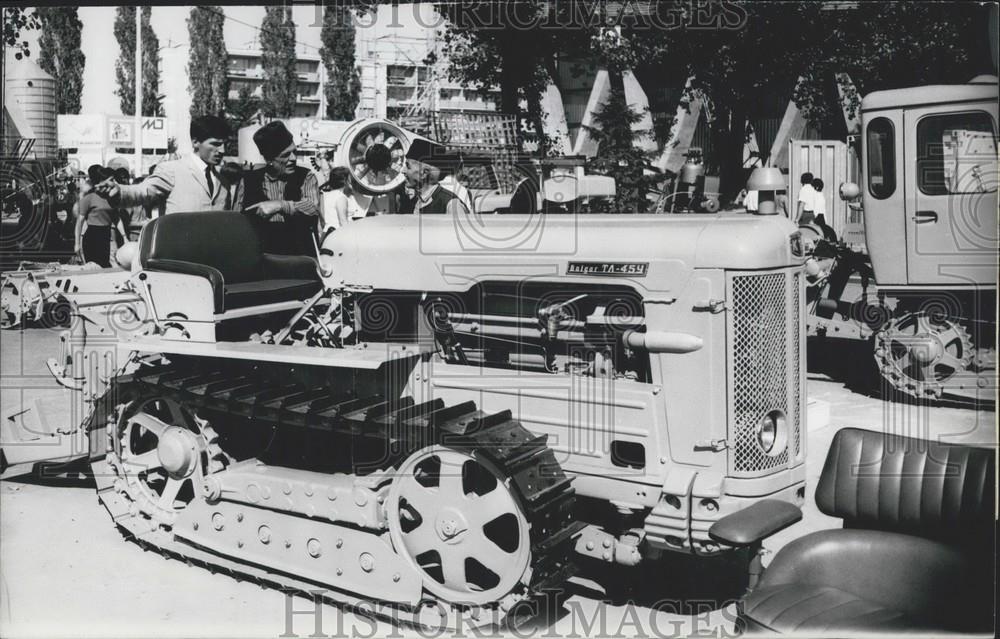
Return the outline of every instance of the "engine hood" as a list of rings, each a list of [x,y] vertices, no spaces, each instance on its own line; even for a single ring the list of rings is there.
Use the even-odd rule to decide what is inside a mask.
[[[627,278],[641,271],[643,287],[655,287],[653,280],[667,268],[676,274],[676,269],[768,269],[800,264],[802,259],[792,255],[790,238],[798,229],[784,217],[725,213],[712,215],[584,215],[384,216],[361,219],[330,235],[323,247],[333,254],[323,259],[332,274],[327,283],[339,287],[406,290],[442,290],[468,287],[470,278],[478,279],[491,273],[504,278],[583,276]]]

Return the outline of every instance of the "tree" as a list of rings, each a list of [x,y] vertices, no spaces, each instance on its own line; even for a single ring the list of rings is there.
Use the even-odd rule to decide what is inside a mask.
[[[187,21],[190,46],[189,61],[187,67],[191,97],[190,114],[192,118],[207,114],[221,115],[226,109],[229,91],[228,66],[228,57],[223,33],[225,17],[220,8],[216,6],[192,7]]]
[[[860,3],[852,11],[825,11],[823,18],[824,41],[819,49],[803,51],[807,68],[801,83],[796,87],[795,101],[812,122],[828,122],[842,117],[838,102],[827,99],[831,86],[840,80],[835,74],[848,74],[856,89],[847,88],[847,109],[851,116],[860,105],[860,97],[868,92],[928,84],[964,82],[981,73],[993,73],[987,30],[989,5],[984,4],[880,2]]]
[[[266,6],[261,29],[262,63],[264,78],[262,92],[262,105],[264,114],[269,117],[283,118],[293,116],[298,86],[296,70],[295,39],[295,24],[292,19],[290,5]]]
[[[848,73],[861,94],[881,89],[969,79],[974,74],[972,62],[978,59],[989,64],[985,27],[979,28],[982,38],[967,37],[977,32],[975,15],[985,15],[984,7],[973,5],[892,2],[839,4],[833,3],[733,3],[718,10],[715,29],[697,28],[686,2],[659,3],[659,10],[677,10],[687,21],[675,30],[622,29],[633,59],[657,65],[660,77],[694,77],[684,98],[700,95],[708,101],[713,115],[714,137],[719,154],[722,199],[727,200],[743,187],[745,178],[742,162],[750,114],[768,93],[791,94],[810,122],[830,131],[837,124],[843,131],[843,121],[836,89],[837,74]],[[848,93],[848,99],[856,106],[861,96]]]
[[[116,74],[118,85],[116,93],[119,97],[121,110],[124,115],[135,115],[134,97],[135,91],[135,51],[136,45],[135,22],[135,6],[120,6],[117,10],[114,31],[119,47],[119,55],[116,65]],[[159,92],[159,47],[158,40],[150,24],[151,7],[147,6],[142,9],[142,72],[143,84],[142,88],[143,116],[157,116],[162,115]]]
[[[615,179],[616,186],[615,207],[617,212],[643,213],[647,211],[650,203],[646,197],[651,181],[645,174],[646,166],[651,159],[651,154],[643,151],[634,144],[646,133],[634,131],[632,127],[642,119],[642,115],[628,104],[624,90],[620,83],[613,83],[607,99],[594,117],[597,127],[586,126],[592,138],[599,144],[597,154],[588,164],[588,169],[596,173],[611,176]]]
[[[39,66],[55,79],[57,106],[57,112],[63,114],[76,114],[80,113],[83,82],[83,74],[86,57],[80,48],[81,43],[82,23],[78,18],[78,7],[66,7],[44,6],[35,10],[41,23]]]
[[[28,8],[11,6],[2,8],[3,16],[3,37],[5,49],[10,48],[15,51],[15,58],[19,60],[30,55],[29,43],[25,40],[21,40],[22,32],[40,28],[41,24],[37,15]]]
[[[232,149],[231,154],[235,154],[235,150],[238,146],[238,135],[239,129],[250,124],[260,116],[262,104],[262,100],[253,93],[249,86],[244,86],[239,89],[237,98],[228,100],[225,115],[231,130],[231,135],[226,144],[227,148]]]
[[[681,99],[687,102],[697,96],[705,100],[712,115],[713,140],[719,162],[721,199],[725,201],[734,197],[744,185],[743,153],[751,113],[767,93],[788,91],[801,71],[802,52],[819,41],[822,35],[818,23],[822,3],[740,3],[724,7],[730,13],[702,14],[691,12],[687,2],[664,2],[657,7],[663,12],[674,10],[682,17],[676,28],[663,30],[622,28],[622,39],[608,43],[596,42],[598,49],[609,44],[615,46],[617,55],[632,64],[642,63],[656,68],[655,77],[692,78]],[[710,20],[714,22],[714,28],[705,28]]]
[[[355,29],[352,13],[349,8],[339,2],[326,7],[321,34],[322,46],[319,52],[326,71],[326,83],[324,89],[326,100],[326,118],[334,120],[353,120],[359,100],[361,85],[355,58]]]
[[[492,0],[476,3],[435,3],[435,9],[447,19],[443,40],[442,54],[447,58],[449,79],[483,89],[500,88],[500,111],[516,115],[523,126],[534,128],[540,140],[544,139],[541,98],[549,83],[557,80],[556,66],[558,58],[587,57],[591,52],[590,39],[595,31],[592,21],[563,19],[576,10],[576,3],[529,0],[514,2]],[[433,55],[429,62],[437,62]]]

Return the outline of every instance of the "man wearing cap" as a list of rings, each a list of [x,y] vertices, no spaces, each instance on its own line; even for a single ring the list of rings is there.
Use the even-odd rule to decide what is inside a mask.
[[[317,223],[320,210],[320,198],[318,180],[311,170],[296,165],[296,146],[292,135],[280,121],[272,121],[257,131],[252,138],[266,162],[264,167],[247,172],[243,177],[242,195],[244,211],[256,218],[265,252],[299,255],[314,255],[312,235]]]
[[[230,133],[230,128],[224,119],[211,115],[195,117],[190,124],[190,134],[194,151],[190,156],[176,160],[159,163],[154,172],[139,184],[131,185],[119,185],[111,178],[94,186],[95,191],[116,207],[128,207],[164,203],[164,213],[227,210],[227,198],[230,189],[219,179],[217,167],[222,160],[225,142]]]
[[[411,144],[407,152],[406,166],[404,172],[407,186],[415,190],[416,194],[413,204],[413,213],[422,214],[469,213],[468,208],[456,194],[440,185],[441,166],[446,166],[455,159],[446,155],[442,146],[432,141],[417,137]]]

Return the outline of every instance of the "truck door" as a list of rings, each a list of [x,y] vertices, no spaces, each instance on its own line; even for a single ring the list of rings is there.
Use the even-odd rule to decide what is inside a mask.
[[[995,103],[981,102],[906,109],[903,114],[906,137],[905,163],[907,276],[909,284],[932,285],[995,284],[997,264],[998,183],[997,176],[997,107]]]

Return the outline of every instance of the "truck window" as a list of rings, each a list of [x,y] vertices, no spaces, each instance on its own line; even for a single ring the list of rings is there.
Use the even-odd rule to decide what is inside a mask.
[[[917,184],[922,193],[929,195],[939,195],[992,192],[996,190],[997,148],[992,119],[986,112],[975,111],[953,114],[928,116],[921,119],[917,126]]]
[[[880,117],[870,121],[867,130],[867,150],[868,172],[867,180],[869,192],[877,199],[885,199],[892,195],[896,189],[894,146],[894,131],[892,123],[888,118]]]

